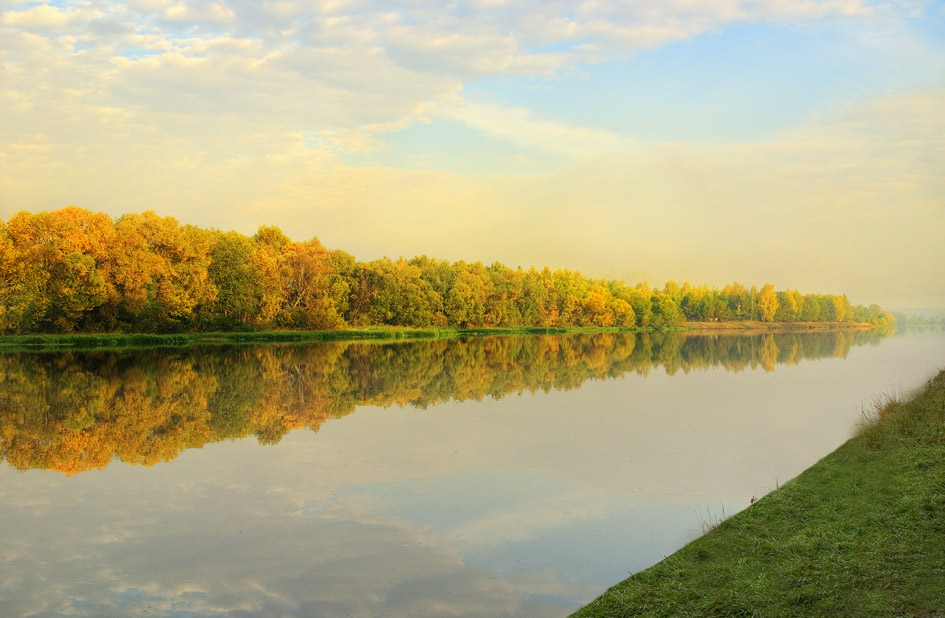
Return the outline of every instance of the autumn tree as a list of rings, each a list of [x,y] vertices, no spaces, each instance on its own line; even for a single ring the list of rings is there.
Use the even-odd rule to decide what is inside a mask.
[[[583,326],[612,327],[615,322],[615,318],[613,308],[613,299],[608,288],[599,283],[588,291],[583,301],[583,309],[579,324]]]
[[[777,292],[777,297],[778,305],[774,317],[774,321],[783,322],[791,322],[796,320],[800,313],[800,309],[803,298],[797,291],[788,290]]]
[[[741,283],[736,282],[726,285],[723,289],[723,293],[726,298],[726,303],[733,319],[738,320],[750,319],[751,311],[751,298],[750,293]]]
[[[773,321],[779,304],[777,294],[772,284],[765,284],[759,293],[758,302],[758,307],[763,321],[769,322]]]
[[[15,332],[13,333],[28,332],[33,329],[45,311],[37,298],[39,284],[32,266],[27,260],[20,249],[7,232],[6,226],[0,223],[0,333]]]
[[[540,271],[532,267],[526,274],[523,284],[523,291],[522,312],[524,323],[539,326],[546,327],[559,325],[559,312],[554,292],[554,281],[553,274],[549,268],[545,267]]]
[[[495,262],[486,270],[491,282],[489,295],[486,301],[486,308],[485,323],[491,326],[513,326],[522,324],[522,317],[521,313],[523,296],[524,274],[521,270],[513,270],[506,267],[499,262]]]
[[[492,282],[481,263],[468,264],[464,262],[459,262],[454,265],[458,272],[453,285],[444,301],[444,308],[449,325],[464,327],[485,327],[486,303],[491,291]]]
[[[636,319],[634,311],[631,305],[627,302],[619,298],[612,298],[611,307],[614,317],[614,325],[620,327],[626,328],[635,326]]]
[[[280,263],[281,269],[282,295],[284,299],[283,318],[288,325],[308,329],[327,330],[339,327],[344,324],[331,295],[335,272],[332,267],[331,255],[321,244],[316,237],[304,243],[290,242],[283,247]]]
[[[16,214],[6,225],[3,265],[6,292],[5,313],[18,315],[20,330],[37,329],[43,331],[68,332],[83,324],[86,318],[106,300],[106,282],[99,265],[107,255],[111,225],[107,216],[71,207],[62,210],[33,214],[22,212]]]
[[[677,326],[684,321],[684,317],[678,306],[669,295],[662,293],[657,293],[652,298],[652,312],[651,325],[655,328],[667,328]]]
[[[263,274],[253,263],[254,244],[250,238],[234,232],[223,233],[217,232],[211,249],[208,273],[211,282],[218,292],[215,300],[202,306],[200,313],[200,321],[206,328],[226,330],[250,326],[260,313],[262,303],[264,279]]]
[[[634,287],[624,286],[614,292],[615,296],[628,303],[632,308],[637,326],[643,328],[647,328],[651,326],[653,312],[652,303],[652,296],[649,287],[644,285]]]
[[[291,241],[278,227],[270,226],[261,226],[253,238],[254,243],[250,258],[253,267],[259,274],[262,290],[259,309],[254,321],[258,325],[273,325],[281,315],[286,301],[283,276],[283,250]]]
[[[125,215],[116,222],[117,244],[120,249],[113,254],[113,284],[120,292],[121,308],[135,327],[147,330],[176,330],[186,326],[193,318],[198,305],[216,300],[217,291],[208,273],[212,237],[210,233],[190,225],[182,226],[172,217],[158,217],[155,213],[148,211],[141,214]]]

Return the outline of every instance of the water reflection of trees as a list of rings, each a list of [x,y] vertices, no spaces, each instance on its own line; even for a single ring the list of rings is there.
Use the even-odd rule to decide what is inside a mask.
[[[375,344],[344,342],[296,346],[204,347],[187,350],[102,351],[0,355],[0,455],[15,469],[43,468],[70,474],[107,466],[112,460],[148,465],[173,459],[184,450],[217,441],[255,435],[260,442],[274,445],[290,430],[307,427],[316,431],[325,420],[350,414],[359,405],[411,405],[423,408],[437,402],[501,397],[514,392],[577,388],[588,379],[609,379],[661,367],[670,374],[720,366],[733,371],[759,367],[771,372],[778,363],[792,364],[806,359],[845,356],[853,346],[878,341],[880,336],[870,330],[823,333],[743,335],[670,333],[633,334],[629,333],[479,338]]]

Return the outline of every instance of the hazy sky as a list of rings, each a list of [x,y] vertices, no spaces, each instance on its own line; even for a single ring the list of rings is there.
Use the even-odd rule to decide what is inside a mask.
[[[520,266],[571,267],[590,275],[661,284],[668,279],[721,286],[732,281],[812,292],[847,292],[853,302],[894,307],[945,306],[945,3],[916,0],[659,0],[560,2],[549,0],[426,2],[260,0],[0,1],[0,219],[20,210],[41,211],[72,204],[115,215],[151,209],[189,223],[252,234],[260,224],[276,224],[297,241],[316,236],[328,247],[345,249],[360,259],[419,255]]]

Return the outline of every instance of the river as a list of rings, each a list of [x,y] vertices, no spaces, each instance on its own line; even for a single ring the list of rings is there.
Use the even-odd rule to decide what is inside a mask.
[[[745,334],[580,334],[385,343],[334,343],[287,346],[206,346],[187,349],[0,354],[0,616],[303,617],[565,616],[631,573],[645,568],[801,472],[848,439],[878,400],[907,396],[945,365],[945,333],[937,331],[884,337],[872,332]]]

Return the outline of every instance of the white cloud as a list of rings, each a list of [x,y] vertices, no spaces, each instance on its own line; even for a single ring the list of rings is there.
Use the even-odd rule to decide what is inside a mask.
[[[189,6],[183,3],[177,3],[165,8],[162,15],[167,19],[173,21],[189,22],[196,21],[227,22],[231,20],[235,17],[235,13],[223,3],[206,3],[201,6]]]
[[[2,98],[16,116],[3,131],[4,140],[15,141],[41,127],[60,143],[107,140],[111,128],[84,119],[101,117],[100,109],[124,110],[125,121],[141,128],[145,141],[191,142],[199,149],[212,149],[213,142],[228,136],[238,145],[242,135],[319,133],[337,146],[353,151],[378,150],[383,134],[424,121],[436,109],[490,135],[528,146],[576,156],[594,156],[627,146],[621,138],[603,131],[537,118],[528,109],[459,101],[455,98],[465,81],[486,75],[517,74],[549,75],[580,63],[687,37],[731,19],[764,19],[811,13],[776,2],[698,6],[689,4],[586,2],[576,7],[562,2],[519,1],[457,4],[447,8],[419,3],[396,7],[380,2],[216,2],[200,0],[140,0],[123,4],[8,5],[0,16],[6,29],[0,48],[4,58]],[[815,3],[820,12],[840,12],[840,2]],[[244,157],[238,150],[225,158]]]
[[[435,30],[423,32],[412,27],[400,26],[392,30],[386,38],[386,46],[392,59],[404,66],[454,75],[471,76],[507,73],[521,52],[514,36],[500,33],[485,33],[477,35],[456,31],[442,33]]]
[[[97,10],[84,7],[63,9],[50,5],[42,4],[19,10],[3,12],[0,22],[6,25],[30,31],[47,32],[57,32],[64,31],[68,26],[79,23],[83,23],[103,15]]]
[[[632,141],[607,131],[536,118],[528,108],[485,103],[477,103],[456,98],[451,104],[443,105],[442,112],[445,116],[458,120],[491,136],[509,140],[526,147],[536,148],[580,159],[596,158],[615,151],[625,150],[633,146]]]
[[[466,80],[488,75],[549,75],[587,61],[596,61],[692,36],[732,20],[799,19],[827,13],[844,14],[860,6],[858,2],[732,2],[708,7],[687,2],[659,3],[584,2],[576,7],[564,2],[461,3],[444,8],[439,5],[409,4],[394,8],[383,2],[216,2],[192,0],[140,0],[127,4],[67,4],[62,8],[46,4],[3,11],[7,57],[36,74],[57,66],[64,73],[79,70],[89,90],[99,93],[108,105],[158,113],[170,111],[213,118],[224,109],[234,114],[263,110],[289,131],[355,128],[363,124],[413,121],[422,116],[416,110],[455,93]],[[8,42],[26,31],[63,35],[59,47],[51,46],[43,54],[21,58]],[[55,96],[58,80],[47,81],[45,96]],[[29,84],[20,83],[9,90],[36,92]]]

